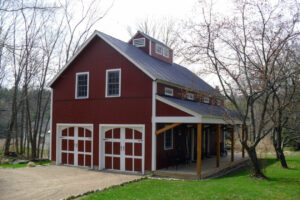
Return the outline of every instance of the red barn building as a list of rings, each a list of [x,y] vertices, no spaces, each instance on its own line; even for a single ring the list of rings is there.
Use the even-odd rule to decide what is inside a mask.
[[[197,170],[201,172],[201,158],[204,159],[206,155],[213,154],[219,157],[224,143],[223,127],[228,123],[228,119],[234,117],[234,113],[223,108],[224,98],[213,88],[189,70],[173,62],[173,51],[161,42],[139,31],[129,42],[124,42],[96,30],[93,35],[83,44],[81,48],[60,71],[49,84],[52,90],[51,119],[51,160],[61,165],[81,166],[101,170],[105,169],[126,172],[143,173],[167,167],[182,160],[197,161],[198,165]]]

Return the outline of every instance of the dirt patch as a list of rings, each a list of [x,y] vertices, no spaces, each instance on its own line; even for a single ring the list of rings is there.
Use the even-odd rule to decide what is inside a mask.
[[[73,195],[74,196],[94,190],[100,190],[115,185],[119,185],[124,183],[142,178],[142,176],[102,172],[93,170],[82,169],[73,167],[59,166],[49,165],[47,166],[40,166],[33,168],[22,168],[16,169],[0,168],[0,195],[1,199],[12,199],[16,200],[29,199],[59,199],[66,198]]]

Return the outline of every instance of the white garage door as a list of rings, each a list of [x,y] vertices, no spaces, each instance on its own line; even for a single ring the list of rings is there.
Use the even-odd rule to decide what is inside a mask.
[[[144,173],[144,125],[121,125],[117,126],[113,125],[104,125],[100,127],[100,138],[101,142],[100,163],[100,169],[114,170],[119,171],[125,172],[140,173]]]
[[[93,158],[93,125],[75,124],[58,124],[57,127],[58,138],[57,149],[57,164],[77,166],[92,168]]]

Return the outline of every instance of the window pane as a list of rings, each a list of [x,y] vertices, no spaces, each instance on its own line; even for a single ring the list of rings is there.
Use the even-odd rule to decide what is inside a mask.
[[[88,93],[88,75],[86,74],[79,74],[81,75],[77,75],[77,97],[87,97]]]
[[[107,95],[110,96],[118,96],[120,92],[119,91],[120,86],[119,73],[121,72],[117,71],[111,71],[113,72],[108,72],[107,89]]]

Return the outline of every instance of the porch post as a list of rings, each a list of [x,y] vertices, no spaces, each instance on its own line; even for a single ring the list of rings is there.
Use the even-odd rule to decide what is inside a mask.
[[[244,130],[245,128],[243,124],[242,126],[242,140],[243,142],[245,138],[245,134]],[[242,144],[242,158],[246,157],[245,156],[245,150]]]
[[[233,163],[234,159],[234,134],[235,128],[233,124],[232,128],[231,139],[231,160]]]
[[[220,139],[221,125],[219,124],[217,124],[217,132],[216,143],[217,147],[216,149],[217,153],[216,151],[217,156],[216,161],[216,167],[219,167],[220,165]]]
[[[201,157],[202,151],[202,123],[198,123],[197,126],[197,175],[201,175],[201,167],[202,161]]]

